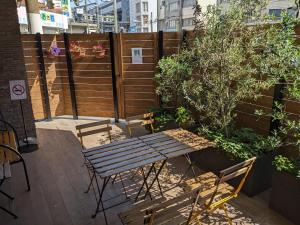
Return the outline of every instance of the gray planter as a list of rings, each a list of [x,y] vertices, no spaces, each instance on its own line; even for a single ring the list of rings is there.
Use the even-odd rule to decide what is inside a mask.
[[[272,185],[272,189],[271,193],[269,207],[290,220],[297,225],[300,225],[300,180],[293,175],[287,173],[275,171],[273,175]]]

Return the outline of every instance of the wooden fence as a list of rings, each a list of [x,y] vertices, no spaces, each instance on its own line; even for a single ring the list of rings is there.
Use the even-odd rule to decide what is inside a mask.
[[[22,40],[28,80],[35,119],[38,120],[61,115],[92,116],[124,118],[145,112],[152,107],[158,106],[159,102],[155,92],[155,86],[153,78],[157,70],[157,62],[163,56],[168,56],[179,52],[183,37],[189,40],[193,39],[193,34],[189,32],[182,35],[174,32],[166,33],[161,32],[155,33],[129,34],[131,33],[117,34],[110,33],[89,35],[83,34],[45,35],[22,35]],[[271,117],[258,118],[254,113],[255,109],[262,109],[271,113],[274,97],[280,91],[277,87],[264,92],[261,98],[256,101],[242,101],[237,108],[237,125],[253,128],[261,133],[268,133],[270,129]],[[70,42],[77,41],[86,51],[86,56],[82,58],[70,58],[66,52],[66,38]],[[283,99],[286,104],[287,110],[292,116],[300,116],[300,103],[287,99]],[[131,57],[131,48],[142,48],[143,56],[143,64],[133,64]],[[92,51],[92,47],[98,44],[103,44],[107,52],[103,59],[97,59]],[[60,56],[52,58],[43,54],[54,42],[61,50]]]

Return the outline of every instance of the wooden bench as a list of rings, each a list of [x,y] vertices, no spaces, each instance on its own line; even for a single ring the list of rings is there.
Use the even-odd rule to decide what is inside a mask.
[[[153,201],[146,201],[135,204],[133,208],[120,214],[120,217],[123,224],[128,225],[143,225],[141,224],[154,225],[162,224],[166,225],[187,224],[201,224],[200,220],[201,220],[200,216],[204,213],[212,213],[218,208],[223,209],[229,224],[232,224],[231,219],[229,218],[225,204],[232,199],[237,197],[256,158],[252,158],[220,172],[219,177],[210,172],[197,177],[196,179],[188,180],[184,186],[184,193],[181,195],[171,199],[160,198]],[[241,176],[241,180],[238,187],[234,188],[225,182]]]

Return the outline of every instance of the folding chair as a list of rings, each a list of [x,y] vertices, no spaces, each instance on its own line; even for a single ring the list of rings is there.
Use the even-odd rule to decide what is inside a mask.
[[[109,119],[108,120],[104,120],[95,122],[78,125],[75,127],[77,131],[77,136],[80,140],[82,150],[86,150],[83,139],[84,137],[96,134],[103,134],[101,133],[107,134],[107,138],[108,137],[111,144],[112,140],[112,139],[110,131],[112,130],[112,128],[110,124],[111,123]],[[86,159],[84,164],[85,164],[87,168],[90,179],[90,183],[89,183],[87,191],[84,192],[87,193],[88,193],[92,185],[95,174],[92,170],[92,168],[89,164],[87,160]],[[91,174],[92,172],[92,176]]]
[[[146,201],[136,204],[133,209],[127,211],[120,214],[120,217],[123,224],[130,225],[139,225],[143,224],[152,225],[158,225],[160,224],[167,225],[186,224],[184,225],[195,224],[201,225],[201,217],[204,213],[207,216],[212,213],[217,209],[223,209],[226,217],[229,224],[232,225],[232,221],[228,215],[228,212],[225,204],[231,200],[238,197],[238,195],[243,186],[256,158],[254,157],[220,172],[219,177],[210,172],[190,180],[186,182],[185,192],[181,195],[171,199],[166,200],[165,198],[156,199],[153,201]],[[241,179],[238,186],[235,188],[225,182],[238,177]]]
[[[11,175],[10,166],[17,163],[22,163],[25,175],[27,186],[27,191],[30,191],[30,185],[26,166],[25,162],[22,156],[19,152],[18,150],[19,144],[15,130],[11,125],[3,120],[0,121],[4,124],[4,130],[3,127],[0,131],[0,183],[0,187],[2,186],[5,181],[11,177]],[[18,218],[16,214],[15,214],[9,210],[1,206],[0,205],[0,209],[5,212],[9,214],[15,218]],[[1,195],[2,194],[11,200],[15,199],[12,196],[1,190],[0,191]]]
[[[133,137],[133,130],[139,127],[147,126],[151,127],[150,128],[151,133],[154,133],[154,129],[153,124],[154,124],[153,113],[145,113],[147,114],[136,115],[138,116],[127,117],[126,119],[127,125],[126,123],[126,128],[128,132],[130,137]]]

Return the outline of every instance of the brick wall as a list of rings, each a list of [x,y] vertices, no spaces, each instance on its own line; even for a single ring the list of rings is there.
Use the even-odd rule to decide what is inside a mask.
[[[16,128],[20,138],[24,138],[24,133],[22,125],[22,120],[19,102],[10,100],[9,85],[9,80],[27,80],[26,77],[23,53],[22,47],[17,14],[16,1],[12,0],[1,0],[0,15],[0,110],[4,116],[5,119],[11,123]],[[29,95],[27,100],[23,100],[23,105],[28,136],[32,137],[36,137],[35,127],[30,98]],[[28,89],[26,93],[29,93]]]

